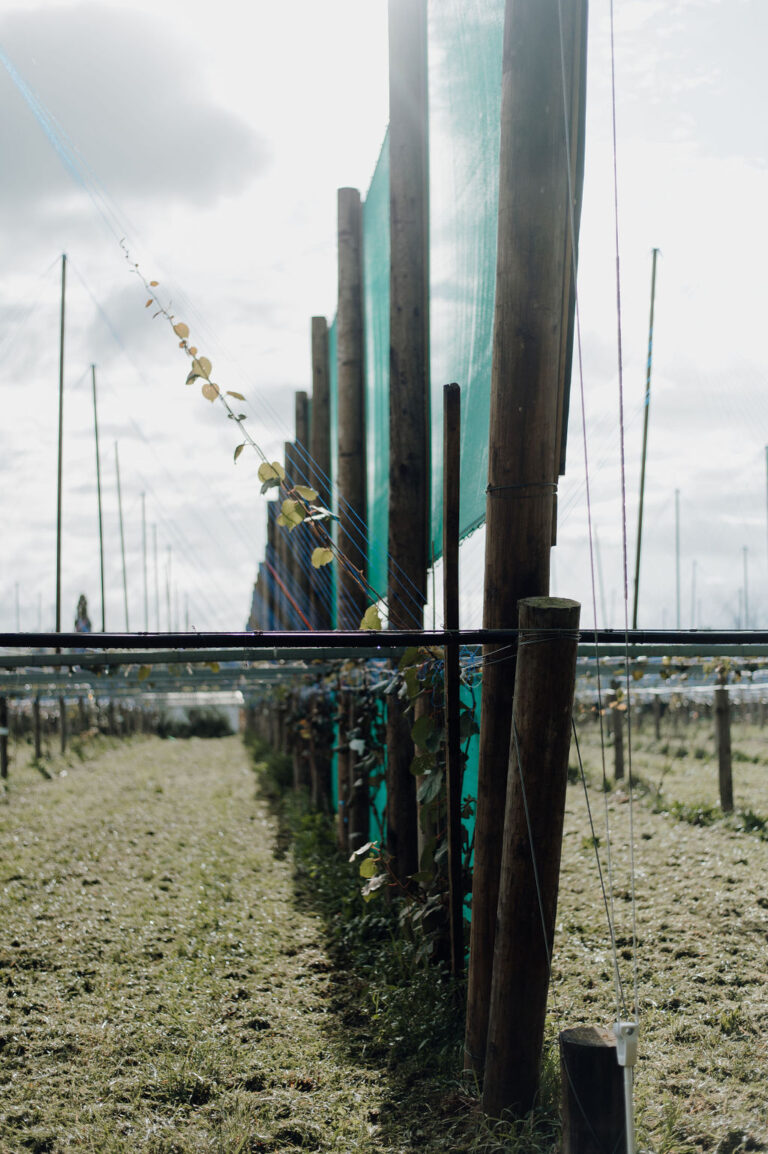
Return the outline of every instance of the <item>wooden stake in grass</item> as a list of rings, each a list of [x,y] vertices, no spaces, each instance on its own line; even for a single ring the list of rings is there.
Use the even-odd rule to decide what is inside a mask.
[[[555,923],[571,729],[580,605],[574,601],[552,598],[531,598],[520,601],[519,639],[502,856],[483,1098],[483,1111],[496,1118],[509,1109],[518,1117],[531,1110],[538,1088]]]
[[[561,5],[557,0],[506,0],[503,54],[498,244],[492,367],[483,626],[487,628],[511,627],[516,622],[519,599],[548,593],[550,553],[554,535],[554,499],[558,473],[562,471],[571,357],[575,275],[572,256],[577,244],[570,223],[578,231],[583,165],[586,45],[586,0]],[[488,647],[483,675],[465,1061],[478,1072],[482,1069],[486,1045],[514,680],[513,654],[500,661]],[[571,155],[566,154],[564,107],[567,111]],[[559,16],[563,12],[562,51]],[[567,89],[563,95],[563,62]]]
[[[720,686],[714,690],[715,735],[718,763],[719,790],[721,810],[725,813],[732,813],[734,806],[733,799],[730,712],[729,692],[727,686]]]
[[[588,1026],[579,1026],[562,1031],[559,1037],[562,1081],[562,1154],[600,1154],[604,1151],[626,1154],[626,1133],[623,1071],[617,1062],[615,1037],[610,1029]]]
[[[6,780],[8,777],[8,740],[9,732],[7,699],[4,697],[0,697],[0,779]]]

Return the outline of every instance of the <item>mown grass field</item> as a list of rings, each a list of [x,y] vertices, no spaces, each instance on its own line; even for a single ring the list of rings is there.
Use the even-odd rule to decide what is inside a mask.
[[[48,763],[53,779],[45,781],[17,749],[0,824],[0,1151],[162,1152],[318,1150],[402,1154],[411,1151],[555,1151],[552,1127],[492,1130],[478,1115],[475,1088],[461,1077],[461,1007],[453,992],[414,968],[412,952],[393,944],[374,904],[356,947],[342,951],[349,897],[334,908],[327,894],[348,868],[318,853],[317,822],[305,823],[295,855],[258,789],[252,760],[240,739],[169,741],[147,738],[120,744],[103,739]],[[734,822],[693,825],[663,807],[692,766],[713,777],[703,758],[659,754],[648,733],[637,738],[637,771],[648,782],[666,765],[662,797],[645,787],[635,808],[638,969],[642,1038],[637,1087],[641,1148],[659,1154],[721,1154],[768,1149],[766,954],[768,950],[768,842]],[[615,1013],[611,955],[583,789],[577,781],[569,787],[547,1058],[551,1084],[556,1030],[582,1021],[609,1025]],[[582,726],[581,737],[600,852],[607,850],[606,815],[610,823],[616,932],[622,979],[632,987],[628,794],[619,788],[603,793],[594,730]],[[759,763],[735,763],[737,806],[741,765],[755,773],[753,812],[768,812]]]

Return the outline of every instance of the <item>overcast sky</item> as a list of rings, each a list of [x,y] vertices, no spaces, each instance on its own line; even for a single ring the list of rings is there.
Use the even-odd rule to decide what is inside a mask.
[[[59,282],[61,252],[69,256],[66,355],[63,626],[69,626],[80,591],[88,595],[96,628],[100,620],[90,363],[97,365],[108,579],[107,628],[124,627],[114,456],[119,442],[131,628],[144,628],[141,509],[145,493],[149,556],[149,626],[156,626],[153,542],[157,537],[160,625],[165,628],[168,551],[173,624],[205,628],[242,628],[264,539],[265,506],[257,491],[255,454],[232,461],[237,429],[184,384],[187,365],[161,318],[152,319],[117,242],[124,236],[148,279],[158,279],[222,385],[248,395],[251,430],[271,456],[292,433],[293,393],[309,386],[309,317],[335,311],[335,189],[345,184],[367,189],[387,124],[386,0],[273,3],[198,3],[45,0],[35,6],[5,4],[0,19],[0,49],[56,122],[44,126],[1,64],[0,333],[2,416],[0,423],[0,630],[16,627],[16,584],[22,629],[53,624]],[[681,491],[681,624],[735,625],[747,546],[750,625],[768,625],[765,444],[768,440],[766,314],[766,78],[763,60],[768,20],[763,0],[616,0],[618,115],[630,559],[633,563],[652,247],[661,248],[640,625],[675,625],[674,493]],[[616,353],[607,0],[592,0],[587,153],[580,261],[580,294],[593,518],[598,530],[605,614],[613,625],[623,621]],[[578,375],[574,377],[567,476],[560,490],[560,539],[554,561],[555,591],[585,600],[584,621],[592,619]],[[475,586],[482,555],[480,534],[467,547],[467,582]],[[74,150],[75,166],[62,163],[61,146]]]

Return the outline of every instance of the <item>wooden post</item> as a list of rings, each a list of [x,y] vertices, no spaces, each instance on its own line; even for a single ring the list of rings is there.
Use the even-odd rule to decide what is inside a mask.
[[[614,777],[617,782],[623,780],[625,775],[623,732],[623,723],[624,711],[619,708],[619,702],[615,685],[614,689],[608,696],[608,703],[611,727],[614,741]]]
[[[266,550],[267,574],[267,609],[268,621],[266,628],[272,631],[283,627],[282,617],[279,611],[279,603],[277,591],[277,585],[274,574],[277,568],[277,532],[276,519],[280,505],[280,501],[268,501],[267,506],[267,546]]]
[[[348,812],[349,796],[349,766],[350,754],[347,736],[347,731],[349,712],[349,695],[347,690],[339,689],[338,699],[337,776],[337,792],[338,796],[337,813],[337,843],[342,852],[347,852],[349,843],[348,832],[349,816]]]
[[[9,726],[7,699],[4,697],[0,697],[0,779],[7,780],[8,776],[8,748]]]
[[[301,628],[300,620],[287,592],[294,597],[295,579],[293,543],[291,539],[292,533],[287,527],[276,524],[276,535],[278,564],[275,566],[279,580],[284,588],[278,584],[278,599],[283,608],[284,628],[292,630]],[[294,482],[293,442],[284,442],[283,460],[288,480]],[[278,500],[278,505],[282,506],[282,495]]]
[[[559,1036],[562,1089],[561,1107],[562,1125],[562,1139],[561,1154],[603,1154],[606,1150],[616,1154],[626,1154],[626,1132],[623,1069],[617,1063],[615,1036],[610,1029],[588,1026],[578,1026],[561,1032]]]
[[[661,716],[661,700],[659,694],[654,694],[652,702],[655,738],[658,742],[661,738],[661,728],[660,724]]]
[[[445,658],[445,710],[447,822],[451,969],[454,976],[461,976],[464,968],[464,934],[461,802],[462,766],[460,731],[460,668],[458,643],[446,645]],[[455,383],[444,386],[443,453],[443,584],[445,629],[453,631],[459,629],[459,589],[460,415],[460,387]]]
[[[42,756],[41,725],[41,719],[40,700],[38,695],[33,699],[33,720],[34,742],[34,752],[35,760],[39,761]]]
[[[562,470],[571,356],[575,274],[572,257],[577,238],[571,236],[571,212],[578,233],[583,168],[586,41],[586,1],[578,0],[563,6],[563,56],[561,50],[558,0],[506,0],[503,52],[498,244],[492,365],[483,624],[488,628],[510,627],[516,622],[519,599],[548,593],[557,476]],[[485,1056],[514,682],[514,660],[486,662],[483,675],[465,1061],[479,1073]],[[571,152],[567,159],[564,138],[563,61]]]
[[[318,492],[321,505],[331,509],[331,487],[330,392],[328,329],[326,317],[316,316],[311,321],[312,395],[310,429],[310,445],[311,461],[310,484]],[[311,620],[316,629],[328,629],[332,628],[328,569],[324,567],[313,572],[310,591],[312,614]]]
[[[358,629],[368,603],[367,591],[359,576],[365,577],[367,563],[364,537],[366,520],[366,478],[363,369],[362,212],[359,192],[351,187],[338,190],[338,305],[336,323],[338,368],[337,373],[338,415],[338,476],[339,504],[338,545],[345,562],[339,562],[337,577],[337,627]]]
[[[305,524],[294,530],[291,536],[294,555],[295,595],[305,618],[311,625],[310,588],[310,558],[313,547],[313,540],[309,526]],[[310,417],[310,404],[306,391],[297,391],[295,395],[295,440],[293,448],[293,458],[294,466],[293,477],[294,483],[310,485],[309,439]]]
[[[367,769],[361,766],[359,756],[350,748],[349,755],[348,848],[353,851],[369,841],[370,816],[369,795],[369,775]],[[350,694],[349,702],[348,723],[351,731],[356,725],[355,694]]]
[[[426,0],[389,0],[390,296],[390,348],[388,548],[389,553],[387,594],[390,628],[422,628],[430,538],[429,465],[429,289]],[[402,883],[418,869],[417,809],[415,781],[409,769],[415,752],[400,700],[393,693],[387,700],[387,848],[392,857],[391,868]]]
[[[538,1087],[556,913],[578,637],[579,603],[569,600],[543,597],[520,600],[517,669],[507,791],[484,1085],[482,1102],[485,1113],[498,1118],[506,1109],[521,1117],[532,1108]]]
[[[716,747],[718,758],[719,789],[721,809],[725,813],[732,813],[734,808],[733,799],[729,694],[727,686],[719,686],[714,690],[715,733]]]
[[[60,733],[60,750],[62,754],[66,753],[68,736],[68,721],[66,703],[64,696],[59,696],[59,703]]]

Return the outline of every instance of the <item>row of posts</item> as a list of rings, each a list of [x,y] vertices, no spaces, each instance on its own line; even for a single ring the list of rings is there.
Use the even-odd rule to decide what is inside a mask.
[[[86,697],[78,697],[75,704],[60,696],[54,710],[43,706],[39,697],[32,699],[31,712],[9,709],[8,697],[0,696],[0,779],[7,780],[9,765],[9,739],[31,735],[35,761],[42,762],[44,740],[58,731],[60,752],[66,753],[72,732],[82,734],[93,730],[112,736],[123,736],[150,732],[156,724],[157,713],[134,705],[127,709],[122,707],[113,699],[109,699],[105,706],[92,704]]]

